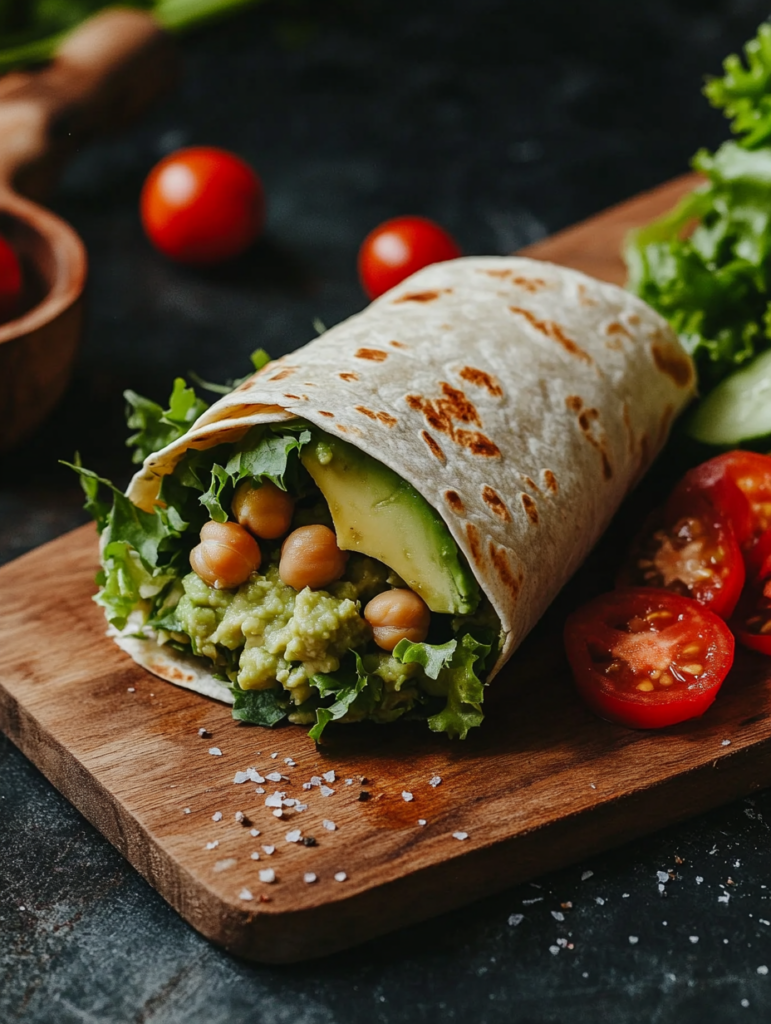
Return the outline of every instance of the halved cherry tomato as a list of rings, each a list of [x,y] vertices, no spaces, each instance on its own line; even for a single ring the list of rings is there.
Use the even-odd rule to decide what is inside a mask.
[[[771,457],[748,451],[735,450],[713,458],[688,472],[672,494],[668,509],[680,510],[696,494],[706,497],[732,526],[740,546],[745,549],[755,543],[760,534],[771,527]]]
[[[732,624],[736,637],[742,645],[767,655],[771,655],[771,529],[763,533],[751,550],[748,560],[748,567],[751,577],[743,593]]]
[[[421,216],[401,216],[385,222],[369,233],[361,245],[358,257],[359,276],[365,292],[370,299],[374,299],[398,284],[407,277],[428,265],[456,258],[462,253],[454,239],[435,222]]]
[[[19,261],[14,250],[4,239],[0,237],[0,323],[5,322],[18,314],[20,304],[22,288],[22,274]]]
[[[739,599],[745,580],[745,568],[743,558],[732,529],[706,499],[694,496],[690,502],[690,509],[669,520],[661,511],[650,518],[633,544],[630,554],[617,579],[617,587],[647,586],[666,589],[683,596],[692,598],[709,607],[711,611],[725,619],[731,615]]]
[[[630,588],[601,595],[569,616],[564,633],[566,650],[579,693],[592,710],[601,717],[634,728],[656,728],[671,725],[704,713],[711,705],[734,659],[734,638],[725,623],[710,610],[692,600],[665,590]]]

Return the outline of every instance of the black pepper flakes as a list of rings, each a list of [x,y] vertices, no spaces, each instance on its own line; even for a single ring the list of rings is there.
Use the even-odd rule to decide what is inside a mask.
[[[302,845],[306,847],[315,847],[318,845],[317,840],[313,837],[309,836],[302,839]]]
[[[371,800],[371,794],[367,791],[361,791],[358,796],[358,800],[361,802],[365,802]]]

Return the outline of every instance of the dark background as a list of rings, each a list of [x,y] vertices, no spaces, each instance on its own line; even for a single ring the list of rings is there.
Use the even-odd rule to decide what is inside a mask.
[[[413,211],[436,218],[456,236],[466,253],[507,253],[686,169],[689,156],[701,145],[716,146],[726,134],[726,125],[699,94],[702,76],[750,37],[769,8],[757,0],[650,0],[644,4],[617,0],[360,0],[277,1],[183,40],[184,76],[177,90],[130,133],[83,150],[67,171],[52,204],[84,237],[92,259],[86,339],[69,395],[43,431],[0,463],[0,559],[8,560],[82,522],[79,488],[55,460],[80,450],[86,464],[124,483],[129,475],[121,393],[128,386],[162,401],[175,375],[191,369],[214,381],[241,375],[258,344],[276,356],[312,338],[315,316],[329,326],[365,305],[354,271],[357,248],[366,232],[385,217]],[[0,1020],[74,1024],[339,1024],[458,1021],[487,1024],[767,1022],[771,1014],[770,794],[762,794],[592,861],[347,953],[288,969],[247,965],[218,950],[193,932],[0,734]],[[146,172],[164,152],[192,143],[219,144],[245,155],[264,178],[269,208],[266,238],[240,263],[206,275],[174,267],[151,250],[138,225],[137,196]],[[551,915],[569,900],[563,923]]]

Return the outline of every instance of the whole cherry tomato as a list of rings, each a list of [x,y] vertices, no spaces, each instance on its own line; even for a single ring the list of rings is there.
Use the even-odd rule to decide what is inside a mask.
[[[703,713],[711,705],[734,660],[734,637],[722,620],[698,602],[663,589],[631,588],[602,595],[569,615],[564,634],[566,650],[579,693],[592,710],[601,717],[632,728],[654,728],[672,725]]]
[[[417,216],[403,216],[385,222],[368,234],[360,248],[358,258],[358,272],[364,291],[370,299],[375,299],[417,271],[431,264],[457,258],[461,255],[461,250],[452,237],[436,223],[426,218]]]
[[[745,581],[745,565],[732,528],[706,498],[694,494],[682,505],[677,514],[668,516],[664,512],[653,513],[633,544],[628,558],[618,575],[617,586],[624,587],[648,586],[665,589],[696,600],[724,619],[729,618],[737,604]]]
[[[13,249],[4,239],[0,237],[0,323],[7,321],[17,315],[19,311],[22,291],[22,273],[19,261]]]
[[[140,198],[140,213],[145,232],[155,247],[174,261],[196,265],[212,265],[240,255],[260,235],[264,222],[264,194],[261,181],[252,168],[238,156],[216,147],[190,147],[171,154],[159,162],[147,176]]]

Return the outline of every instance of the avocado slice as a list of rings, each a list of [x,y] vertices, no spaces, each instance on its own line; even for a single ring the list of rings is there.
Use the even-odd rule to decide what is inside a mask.
[[[414,488],[393,471],[347,442],[314,429],[311,442],[302,447],[301,460],[328,503],[340,549],[360,552],[380,560],[399,575],[409,587],[419,594],[433,612],[452,614],[474,613],[480,599],[478,586],[441,517]]]

